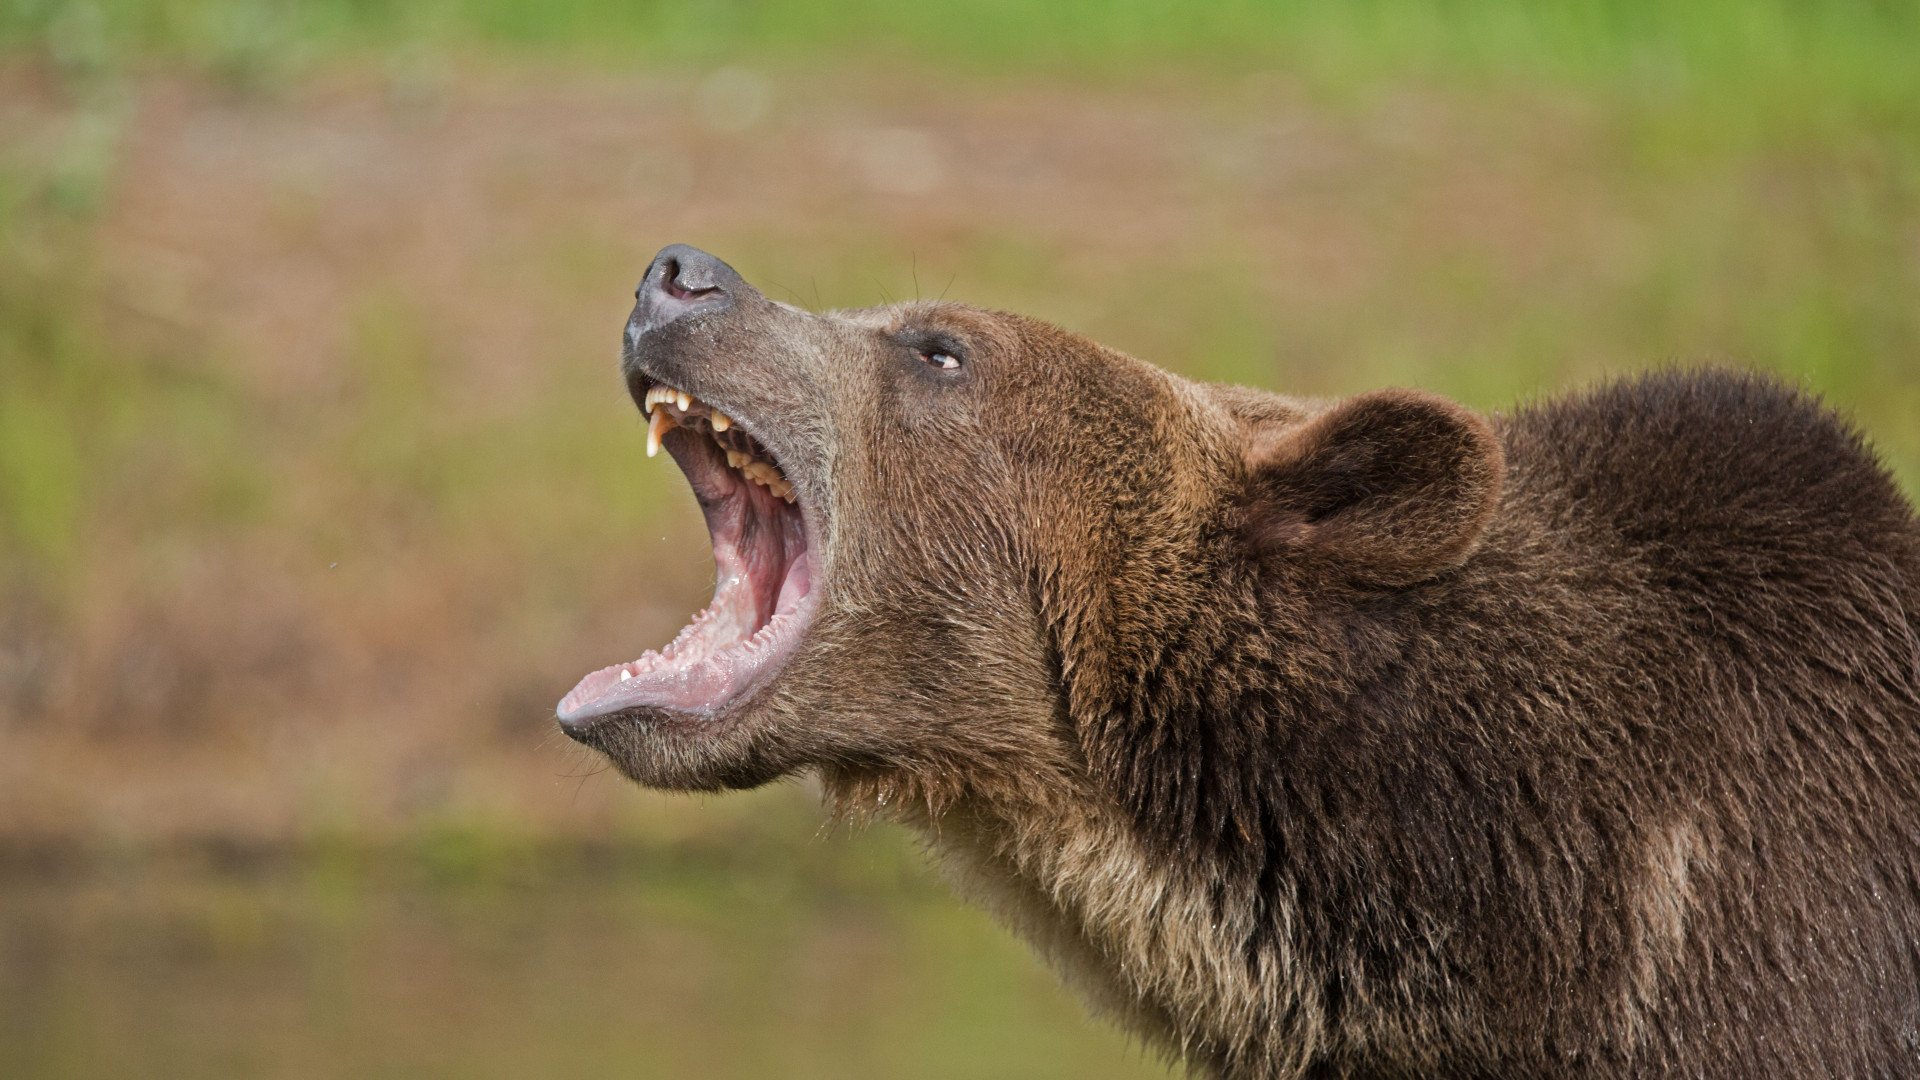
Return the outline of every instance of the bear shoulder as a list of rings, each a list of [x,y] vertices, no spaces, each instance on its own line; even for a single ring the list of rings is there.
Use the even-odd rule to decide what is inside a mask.
[[[1842,555],[1861,544],[1876,549],[1894,537],[1913,535],[1913,509],[1855,427],[1811,393],[1763,374],[1711,368],[1660,372],[1609,383],[1591,391],[1522,408],[1500,423],[1510,465],[1510,498],[1573,523],[1598,526],[1634,547],[1777,548]]]

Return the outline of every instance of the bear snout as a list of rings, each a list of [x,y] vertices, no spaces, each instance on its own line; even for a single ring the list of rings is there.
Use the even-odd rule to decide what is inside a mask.
[[[636,303],[626,329],[626,340],[631,346],[643,335],[692,315],[719,313],[732,307],[738,299],[754,291],[732,267],[718,258],[689,245],[677,244],[663,248],[654,258],[635,291]]]

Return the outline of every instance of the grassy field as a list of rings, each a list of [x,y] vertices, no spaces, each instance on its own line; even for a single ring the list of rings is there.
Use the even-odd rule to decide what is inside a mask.
[[[1045,316],[1175,370],[1310,395],[1421,385],[1491,410],[1635,369],[1705,361],[1757,366],[1812,385],[1857,419],[1911,491],[1920,483],[1920,7],[1901,2],[1489,5],[1421,0],[1182,6],[1121,2],[802,5],[178,0],[0,0],[0,855],[0,949],[49,948],[13,1001],[76,971],[64,1011],[0,1011],[0,1072],[119,1072],[113,1041],[86,1018],[139,1013],[152,927],[197,918],[208,902],[275,931],[184,960],[211,1010],[249,980],[318,979],[343,1003],[378,997],[379,967],[324,969],[312,941],[371,951],[413,924],[377,912],[428,911],[447,928],[418,939],[442,978],[487,981],[497,933],[569,880],[611,904],[716,904],[715,920],[607,946],[637,966],[672,961],[682,940],[710,948],[772,907],[725,885],[741,851],[783,850],[795,931],[742,937],[732,964],[791,995],[810,985],[776,960],[839,923],[816,886],[848,863],[886,865],[866,956],[948,1005],[820,1015],[818,1045],[713,984],[694,985],[684,1024],[722,1039],[751,1023],[772,1033],[716,1066],[716,1075],[763,1075],[769,1053],[800,1044],[820,1075],[914,1075],[1021,1016],[1073,1015],[1011,944],[941,899],[895,832],[821,838],[804,789],[698,802],[635,793],[552,734],[550,706],[579,674],[666,638],[711,585],[703,530],[676,470],[647,460],[613,363],[634,280],[658,246],[686,240],[718,253],[777,296],[823,307],[935,294]],[[458,883],[583,843],[644,869],[607,878],[575,859],[482,909],[454,887],[349,870],[374,914],[342,931],[304,866],[452,867]],[[281,1073],[324,1075],[355,1042],[387,1038],[378,1016],[341,1003],[332,1032]],[[1130,1051],[1082,1028],[1056,1043],[1048,1021],[1020,1025],[1015,1046],[1126,1069]],[[293,869],[187,877],[132,903],[146,862],[201,865],[237,852]],[[601,912],[586,900],[558,915],[555,950],[590,956]],[[277,1043],[178,1045],[182,1075]],[[650,1061],[589,1033],[617,1016],[588,1010],[580,1061]],[[77,874],[52,894],[28,887],[44,865],[107,867]],[[933,935],[980,968],[901,954]],[[100,954],[97,926],[126,926],[139,948]],[[498,1061],[557,1060],[531,1034]],[[948,1074],[1006,1076],[1015,1054]],[[431,1014],[431,1031],[482,1021]]]

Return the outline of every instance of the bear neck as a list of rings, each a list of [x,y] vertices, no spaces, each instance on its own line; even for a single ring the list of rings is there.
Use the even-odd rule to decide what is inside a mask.
[[[1136,623],[1095,631],[1108,646],[1097,658],[1083,654],[1062,665],[1069,726],[1078,736],[1082,759],[1048,789],[1001,787],[976,790],[918,824],[958,888],[1025,937],[1093,1006],[1187,1063],[1210,1071],[1296,1074],[1326,1048],[1329,1035],[1320,982],[1295,931],[1308,922],[1297,909],[1302,891],[1286,864],[1272,857],[1294,845],[1283,779],[1288,730],[1309,722],[1315,699],[1289,687],[1331,684],[1341,668],[1318,638],[1329,629],[1286,616],[1291,592],[1307,584],[1256,576],[1225,552],[1202,547],[1162,565],[1183,567],[1180,587],[1143,591],[1185,600],[1126,610]]]
[[[1421,672],[1408,670],[1409,642],[1456,584],[1446,579],[1385,595],[1327,582],[1312,567],[1253,566],[1238,553],[1230,526],[1197,529],[1185,551],[1142,559],[1175,574],[1130,594],[1154,600],[1108,605],[1106,625],[1076,630],[1104,648],[1065,657],[1061,667],[1068,726],[1080,744],[1079,768],[1052,797],[1011,789],[976,792],[925,830],[959,886],[1027,938],[1091,1003],[1190,1063],[1230,1073],[1297,1075],[1344,1037],[1348,1017],[1319,946],[1355,891],[1393,894],[1393,882],[1351,880],[1335,843],[1343,813],[1339,792],[1383,763],[1366,760],[1368,744],[1336,737],[1352,718],[1395,696],[1416,695]],[[1313,756],[1329,746],[1355,747],[1336,763]],[[1385,909],[1372,913],[1389,925],[1398,915]],[[1300,769],[1296,754],[1321,763]],[[1433,958],[1407,956],[1412,967]]]

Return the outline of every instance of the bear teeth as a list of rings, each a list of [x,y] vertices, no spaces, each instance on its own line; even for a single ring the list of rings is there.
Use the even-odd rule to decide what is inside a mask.
[[[735,426],[734,419],[683,391],[656,384],[645,392],[642,405],[648,420],[647,456],[657,456],[666,433],[677,427],[692,427],[691,421],[703,422],[714,441],[725,452],[727,463],[750,481],[765,487],[774,495],[790,503],[796,502],[795,490],[774,462],[761,456],[761,447],[744,432],[735,432],[723,439]]]

